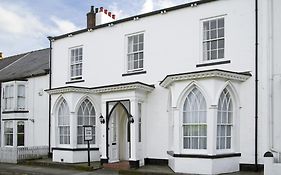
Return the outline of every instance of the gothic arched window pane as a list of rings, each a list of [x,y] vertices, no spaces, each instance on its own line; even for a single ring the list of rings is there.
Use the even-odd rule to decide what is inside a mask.
[[[233,118],[233,105],[231,97],[229,91],[226,89],[224,89],[220,96],[218,105],[217,118],[217,139],[216,148],[219,149],[231,149],[232,126]]]
[[[60,104],[58,111],[58,125],[59,139],[59,143],[62,144],[70,144],[70,122],[69,109],[67,104],[65,100],[65,98]]]
[[[183,107],[183,148],[186,149],[206,149],[207,147],[207,117],[206,102],[204,97],[200,91],[199,92],[198,88],[194,87],[188,95],[186,99],[185,100]]]
[[[91,102],[87,99],[85,99],[81,104],[78,110],[77,117],[78,117],[77,128],[77,144],[86,144],[86,142],[84,140],[84,134],[83,125],[89,125],[93,126],[93,140],[89,142],[92,144],[95,144],[95,140],[96,120],[96,113],[94,107]]]

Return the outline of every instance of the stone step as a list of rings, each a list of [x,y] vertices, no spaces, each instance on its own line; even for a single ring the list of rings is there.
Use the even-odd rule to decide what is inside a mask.
[[[103,164],[103,168],[107,169],[122,170],[126,170],[130,169],[130,166],[128,161],[120,161],[122,162],[110,163],[105,163]]]

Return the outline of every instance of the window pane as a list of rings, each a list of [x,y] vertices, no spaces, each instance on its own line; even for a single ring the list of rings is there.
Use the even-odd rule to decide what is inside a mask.
[[[217,149],[231,149],[232,125],[232,111],[230,111],[230,109],[232,110],[233,109],[232,104],[232,100],[230,94],[227,89],[224,89],[220,96],[218,105],[217,122],[218,122],[217,127]],[[231,117],[228,116],[231,115]]]
[[[224,18],[220,18],[219,20],[218,18],[218,28],[223,28],[224,26]]]
[[[224,29],[218,29],[218,38],[224,37]]]
[[[217,20],[212,20],[210,21],[211,25],[211,29],[216,29],[217,27]]]

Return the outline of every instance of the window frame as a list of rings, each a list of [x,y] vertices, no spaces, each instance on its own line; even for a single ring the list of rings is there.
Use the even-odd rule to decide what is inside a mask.
[[[197,86],[193,86],[187,91],[185,96],[184,97],[181,105],[180,116],[180,139],[180,149],[182,153],[187,154],[207,154],[208,152],[208,144],[209,136],[208,129],[209,125],[208,120],[208,107],[207,100],[205,96],[201,90]],[[201,124],[206,126],[206,148],[204,149],[192,149],[184,148],[184,125],[186,125],[186,123],[184,123],[184,106],[186,99],[187,101],[188,96],[195,88],[200,92],[205,101],[206,107],[206,112],[205,110],[206,116],[206,122]],[[191,123],[188,125],[192,126],[196,123]],[[196,124],[200,125],[200,123],[195,124],[198,125]]]
[[[57,133],[57,141],[58,145],[61,145],[70,146],[71,142],[71,132],[70,134],[71,127],[70,116],[70,112],[68,104],[64,98],[59,104],[57,114],[57,121],[56,126],[58,135]],[[62,106],[64,102],[64,107],[66,107],[65,111],[69,113],[68,114],[67,116],[62,116],[63,118],[68,117],[68,125],[63,123],[61,125],[60,122],[60,115],[59,111]],[[68,129],[67,134],[62,134],[61,136],[60,128],[67,128],[68,126]],[[68,137],[69,139],[69,143],[61,142],[61,137]]]
[[[234,152],[235,148],[235,143],[233,143],[237,140],[235,139],[236,135],[237,129],[235,126],[236,120],[237,119],[235,103],[234,97],[232,93],[228,88],[224,88],[222,92],[219,95],[218,101],[219,99],[220,101],[221,94],[222,96],[223,91],[227,90],[227,91],[230,96],[230,97],[232,104],[232,122],[221,126],[229,126],[231,127],[230,136],[231,137],[230,144],[230,148],[220,149],[217,148],[218,130],[218,119],[219,105],[219,101],[217,102],[218,108],[217,106],[216,116],[215,133],[216,131],[215,140],[215,149],[217,154],[226,153]]]
[[[77,141],[76,143],[78,147],[86,147],[87,145],[87,141],[84,141],[84,136],[83,131],[84,133],[83,125],[89,125],[91,124],[87,124],[83,123],[84,121],[84,120],[82,121],[82,125],[79,125],[79,115],[78,117],[79,110],[82,104],[87,100],[88,100],[88,102],[87,104],[91,103],[89,104],[91,104],[94,111],[94,115],[91,117],[95,118],[93,119],[94,123],[94,125],[91,125],[93,128],[93,140],[91,141],[90,142],[91,145],[96,145],[97,143],[97,112],[94,104],[89,98],[85,98],[80,104],[79,106],[76,115],[77,113],[77,127],[76,125],[77,130],[76,135]],[[78,129],[79,127],[82,128],[82,135],[78,135]],[[82,143],[78,143],[78,136],[81,137],[82,137]],[[90,119],[90,114],[89,116],[89,121]],[[80,118],[86,117],[84,116]]]
[[[17,147],[24,147],[25,145],[25,122],[23,121],[16,121],[16,125],[17,129],[16,131],[17,131],[16,135],[17,133]],[[23,135],[23,145],[19,145],[19,135]],[[19,133],[19,128],[18,128],[21,123],[23,126],[23,132]]]
[[[84,66],[83,62],[85,53],[84,55],[84,49],[83,45],[78,45],[80,46],[70,47],[69,50],[69,54],[68,58],[69,62],[69,68],[68,66],[69,72],[68,70],[69,74],[69,79],[71,82],[74,81],[78,81],[83,79],[83,64]],[[79,54],[79,49],[82,49],[81,61],[80,62],[78,58],[78,60],[76,63],[74,58],[74,62],[72,62],[72,51],[78,50],[78,55],[77,57],[81,56]],[[79,65],[81,64],[81,75],[76,75],[72,76],[72,66]],[[77,70],[75,69],[74,69],[75,71]],[[75,58],[75,55],[74,56]]]
[[[200,29],[200,48],[200,54],[199,64],[203,64],[214,63],[218,62],[229,61],[230,60],[228,56],[227,50],[227,32],[228,34],[227,25],[227,19],[228,19],[226,14],[221,14],[223,15],[217,15],[212,17],[202,18],[200,21],[199,25],[200,25],[199,29]],[[205,61],[204,54],[204,22],[209,21],[220,19],[221,18],[225,19],[224,20],[224,53],[224,57],[223,58],[209,59],[210,60],[206,59]]]
[[[14,126],[14,122],[12,121],[4,121],[3,128],[3,137],[4,135],[3,142],[3,146],[6,147],[14,147],[14,131],[15,133]],[[12,136],[12,143],[11,145],[7,145],[6,140],[6,136],[8,135]],[[12,132],[9,132],[7,135],[6,128],[6,124],[7,126],[10,122],[11,127],[9,128],[12,129]]]
[[[128,73],[141,72],[145,70],[145,60],[144,62],[145,56],[145,32],[143,31],[139,31],[141,32],[137,32],[125,35],[125,53],[125,72]],[[129,39],[130,37],[139,36],[139,35],[143,35],[143,49],[140,51],[141,50],[129,52]],[[129,55],[135,54],[139,54],[137,53],[142,53],[143,58],[142,59],[142,66],[140,69],[139,64],[139,60],[140,60],[138,57],[138,68],[134,68],[134,62],[133,65],[133,69],[129,69]],[[139,45],[139,42],[138,43]]]
[[[26,81],[14,81],[10,82],[7,82],[3,84],[2,92],[3,98],[2,96],[3,106],[3,112],[10,111],[24,111],[28,110],[27,107],[27,88],[28,88],[27,85]],[[7,92],[6,93],[7,87],[9,87],[13,86],[12,95],[12,97],[10,97],[11,101],[11,108],[6,108],[6,100],[7,100],[6,96]],[[24,86],[24,90],[23,105],[25,107],[19,108],[19,95],[18,97],[19,91],[19,86]]]

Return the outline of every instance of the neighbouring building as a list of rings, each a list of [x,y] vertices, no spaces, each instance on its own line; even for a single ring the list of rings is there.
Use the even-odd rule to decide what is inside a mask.
[[[48,103],[49,95],[43,91],[49,87],[49,49],[44,49],[42,50],[34,51],[5,58],[0,61],[1,113],[1,137],[0,158],[0,162],[16,163],[25,159],[30,159],[48,155],[49,149],[48,145],[49,135]]]
[[[119,20],[106,9],[92,7],[87,16],[87,29],[49,38],[51,46],[51,60],[50,89],[46,90],[51,96],[50,116],[51,122],[51,144],[54,162],[74,163],[87,161],[87,145],[83,137],[83,125],[90,125],[93,129],[93,139],[90,144],[92,160],[108,163],[123,161],[129,161],[131,167],[137,167],[152,163],[166,163],[176,172],[203,174],[216,174],[234,172],[242,168],[252,166],[258,168],[265,163],[264,152],[272,151],[265,156],[275,157],[274,162],[278,163],[281,150],[280,112],[281,98],[280,49],[278,49],[281,42],[279,17],[281,4],[278,0],[202,0]]]

